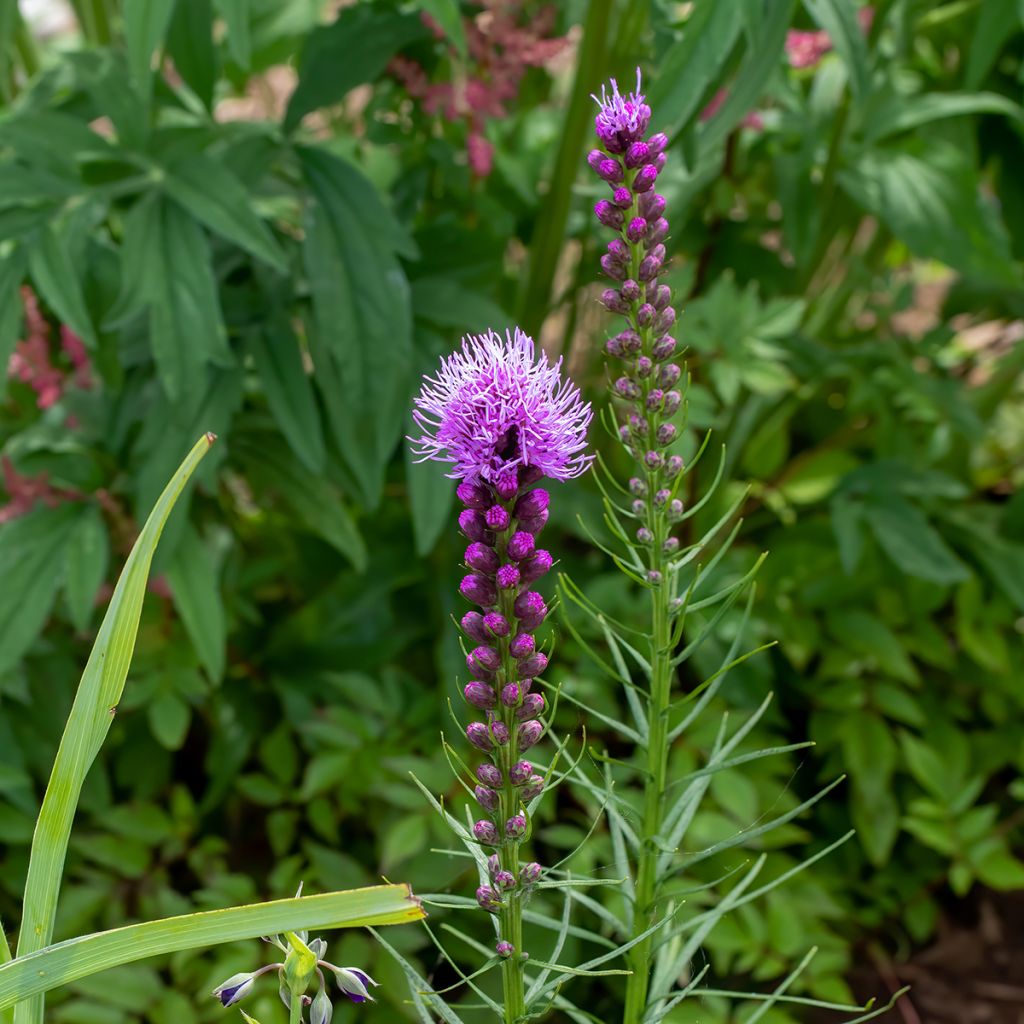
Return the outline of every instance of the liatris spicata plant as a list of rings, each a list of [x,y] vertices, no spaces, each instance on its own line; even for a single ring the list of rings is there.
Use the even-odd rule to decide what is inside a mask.
[[[561,375],[561,362],[550,363],[544,353],[536,353],[533,340],[518,330],[503,337],[494,332],[464,338],[461,349],[443,361],[437,376],[425,380],[413,415],[424,434],[412,442],[417,458],[448,462],[463,506],[458,525],[469,541],[464,557],[468,573],[459,585],[462,596],[477,607],[464,615],[461,624],[466,640],[469,677],[462,693],[475,718],[466,729],[466,740],[485,756],[471,783],[481,812],[471,834],[486,854],[485,876],[475,894],[479,907],[495,916],[497,927],[496,953],[503,963],[504,1018],[510,1024],[526,1015],[522,918],[524,906],[544,872],[539,863],[525,859],[522,848],[532,832],[528,805],[541,794],[546,781],[523,756],[538,744],[545,731],[545,699],[535,684],[547,667],[548,657],[537,645],[536,631],[548,615],[548,605],[534,586],[552,568],[552,555],[537,544],[548,517],[549,492],[535,485],[545,478],[562,481],[582,475],[592,459],[584,452],[591,411],[575,386]]]

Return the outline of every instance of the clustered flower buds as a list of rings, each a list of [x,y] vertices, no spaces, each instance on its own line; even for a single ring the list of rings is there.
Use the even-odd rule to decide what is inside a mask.
[[[666,162],[667,135],[658,132],[645,138],[652,114],[642,95],[639,69],[636,91],[623,96],[612,79],[610,95],[603,89],[594,126],[602,148],[593,150],[587,158],[589,166],[614,189],[612,199],[601,199],[594,208],[599,223],[617,232],[600,261],[603,272],[616,284],[602,292],[601,301],[609,312],[625,317],[625,327],[605,344],[608,355],[622,362],[622,371],[612,385],[612,393],[627,409],[618,436],[643,469],[643,475],[631,481],[634,516],[639,520],[636,537],[640,545],[666,544],[662,521],[676,522],[684,515],[681,501],[674,496],[671,484],[683,467],[679,456],[664,454],[677,440],[678,428],[671,420],[682,406],[682,395],[676,387],[682,372],[673,360],[677,344],[671,334],[675,321],[670,288],[658,282],[667,269],[665,241],[669,230],[665,197],[654,190]],[[650,586],[662,585],[662,573],[655,571],[647,576]]]

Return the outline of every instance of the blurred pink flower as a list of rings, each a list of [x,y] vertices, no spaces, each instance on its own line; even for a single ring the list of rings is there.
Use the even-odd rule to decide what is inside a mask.
[[[3,486],[8,498],[6,504],[0,506],[0,524],[10,521],[29,512],[38,500],[50,507],[55,507],[67,500],[72,500],[82,497],[79,493],[71,490],[54,488],[49,482],[46,472],[33,476],[19,474],[9,457],[5,455],[0,460],[2,471]]]
[[[719,111],[727,99],[729,92],[728,88],[724,87],[718,90],[699,115],[699,121],[704,122],[711,120]],[[756,131],[761,131],[764,127],[763,119],[757,111],[749,111],[742,119],[741,126]]]
[[[785,46],[790,66],[796,69],[800,69],[815,66],[833,47],[833,43],[828,33],[824,30],[812,31],[790,30],[787,34]],[[865,34],[870,31],[874,17],[874,7],[864,6],[857,10],[857,19],[861,29]]]

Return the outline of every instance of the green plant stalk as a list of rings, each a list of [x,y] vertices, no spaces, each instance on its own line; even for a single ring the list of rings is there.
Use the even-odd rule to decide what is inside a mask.
[[[517,321],[528,334],[535,337],[548,312],[559,258],[563,250],[566,226],[588,123],[587,112],[593,83],[603,80],[611,6],[611,0],[591,0],[588,6],[573,84],[549,187],[536,221],[537,229],[530,243],[531,258],[525,286],[520,296]]]
[[[165,522],[189,478],[216,438],[208,433],[198,441],[163,491],[134,545],[118,581],[82,677],[54,763],[35,828],[26,883],[18,948],[19,958],[43,949],[51,941],[64,865],[78,799],[87,774],[109,730],[121,696],[133,652],[151,560]],[[40,995],[17,1006],[14,1024],[42,1024],[44,1001]]]

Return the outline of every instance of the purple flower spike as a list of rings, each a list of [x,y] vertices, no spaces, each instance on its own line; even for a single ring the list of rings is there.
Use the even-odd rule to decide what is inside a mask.
[[[461,349],[443,361],[436,377],[426,379],[415,404],[414,419],[424,434],[411,442],[418,460],[432,459],[452,463],[452,476],[473,482],[496,483],[505,473],[530,467],[553,479],[566,480],[583,474],[593,459],[585,454],[586,432],[592,417],[590,406],[582,401],[578,388],[561,374],[561,361],[550,363],[545,353],[536,351],[533,340],[518,329],[503,338],[495,332],[463,338]]]
[[[486,542],[489,538],[494,540],[487,529],[485,520],[481,512],[476,510],[466,509],[459,514],[458,521],[460,529],[470,540]]]
[[[620,94],[616,81],[611,79],[612,91],[610,97],[603,86],[601,98],[593,97],[601,109],[595,119],[595,132],[608,151],[615,154],[625,153],[631,144],[640,140],[646,131],[651,115],[650,107],[644,102],[645,98],[641,91],[641,75],[638,67],[636,91],[624,96]]]
[[[502,940],[497,943],[495,949],[498,956],[506,959],[511,957],[514,952],[514,947],[509,941]]]
[[[502,905],[500,893],[492,887],[484,885],[477,888],[476,893],[476,899],[481,908],[491,913],[498,913]]]
[[[525,531],[517,531],[510,539],[507,546],[507,553],[510,558],[516,561],[521,561],[529,557],[535,551],[535,539],[533,535]]]
[[[508,636],[511,631],[510,625],[507,619],[499,613],[495,612],[491,612],[482,617],[482,625],[485,632],[485,641],[489,641],[491,637],[502,638]]]
[[[533,720],[520,725],[517,733],[519,749],[524,751],[535,745],[542,737],[544,730],[543,724],[538,720]]]
[[[466,565],[471,568],[483,573],[492,574],[496,571],[500,563],[498,556],[494,549],[480,542],[474,542],[467,547],[464,558]]]
[[[507,820],[505,826],[505,835],[508,840],[513,841],[519,841],[525,838],[527,830],[527,821],[524,815],[518,813]]]
[[[510,708],[516,707],[519,703],[523,692],[519,684],[515,682],[506,684],[502,689],[501,694],[501,701],[504,706]]]
[[[493,648],[482,645],[475,648],[467,657],[467,665],[471,670],[486,674],[493,674],[501,665],[500,655]]]
[[[490,729],[491,735],[495,743],[500,746],[506,745],[509,741],[511,737],[508,727],[501,720],[492,722]]]
[[[472,830],[475,838],[481,843],[487,845],[495,846],[499,844],[499,837],[496,826],[489,820],[481,819],[474,824]]]
[[[535,517],[548,510],[550,500],[550,496],[548,491],[542,488],[537,488],[522,496],[516,504],[514,511],[515,516],[519,519]]]
[[[469,704],[481,710],[490,710],[496,706],[497,700],[494,689],[485,683],[473,680],[464,687],[464,697]]]
[[[516,712],[516,718],[520,721],[526,721],[538,718],[543,713],[545,706],[545,699],[541,694],[531,693],[524,698],[521,706]]]
[[[655,164],[646,164],[641,168],[633,182],[633,190],[637,193],[643,193],[651,190],[657,180],[659,171]]]
[[[496,766],[486,761],[477,767],[476,772],[476,777],[483,785],[491,787],[500,787],[503,783],[502,773]]]
[[[493,751],[494,747],[488,727],[484,723],[474,722],[467,727],[466,732],[468,741],[479,749],[485,752]]]
[[[494,883],[496,888],[501,892],[509,891],[515,888],[517,883],[515,875],[506,870],[500,870],[494,874]]]
[[[503,507],[499,505],[494,505],[485,512],[485,521],[488,528],[494,531],[498,532],[506,530],[509,525],[510,519],[508,511]]]
[[[498,794],[495,790],[485,786],[475,786],[474,794],[478,802],[484,809],[492,812],[497,810],[499,805],[499,798]]]
[[[516,635],[510,643],[509,652],[513,658],[519,659],[527,657],[534,653],[536,646],[534,635],[524,632]]]
[[[456,491],[457,497],[467,508],[482,511],[487,509],[493,501],[486,488],[474,483],[464,481],[458,485]]]
[[[523,866],[520,871],[520,880],[523,885],[531,885],[536,883],[540,879],[542,872],[541,864],[534,862],[530,862]]]
[[[528,761],[522,760],[514,764],[509,771],[509,779],[513,786],[518,786],[526,784],[530,779],[533,773],[533,765]]]
[[[532,590],[519,595],[514,602],[514,611],[523,629],[535,630],[544,620],[547,614],[547,607],[542,595]]]
[[[544,780],[542,776],[535,774],[530,777],[526,784],[522,787],[520,795],[522,800],[527,801],[532,800],[542,792],[544,787]]]
[[[543,549],[537,549],[532,556],[521,564],[521,576],[522,582],[528,583],[539,578],[547,573],[553,565],[553,559],[549,552]]]
[[[476,611],[469,611],[461,618],[461,628],[468,637],[478,643],[486,643],[490,641],[491,637],[486,627],[486,621],[487,617]]]
[[[496,576],[496,581],[499,588],[504,589],[511,589],[519,585],[521,575],[521,571],[519,566],[510,563],[501,566],[498,570]],[[536,554],[532,557],[536,558]]]

